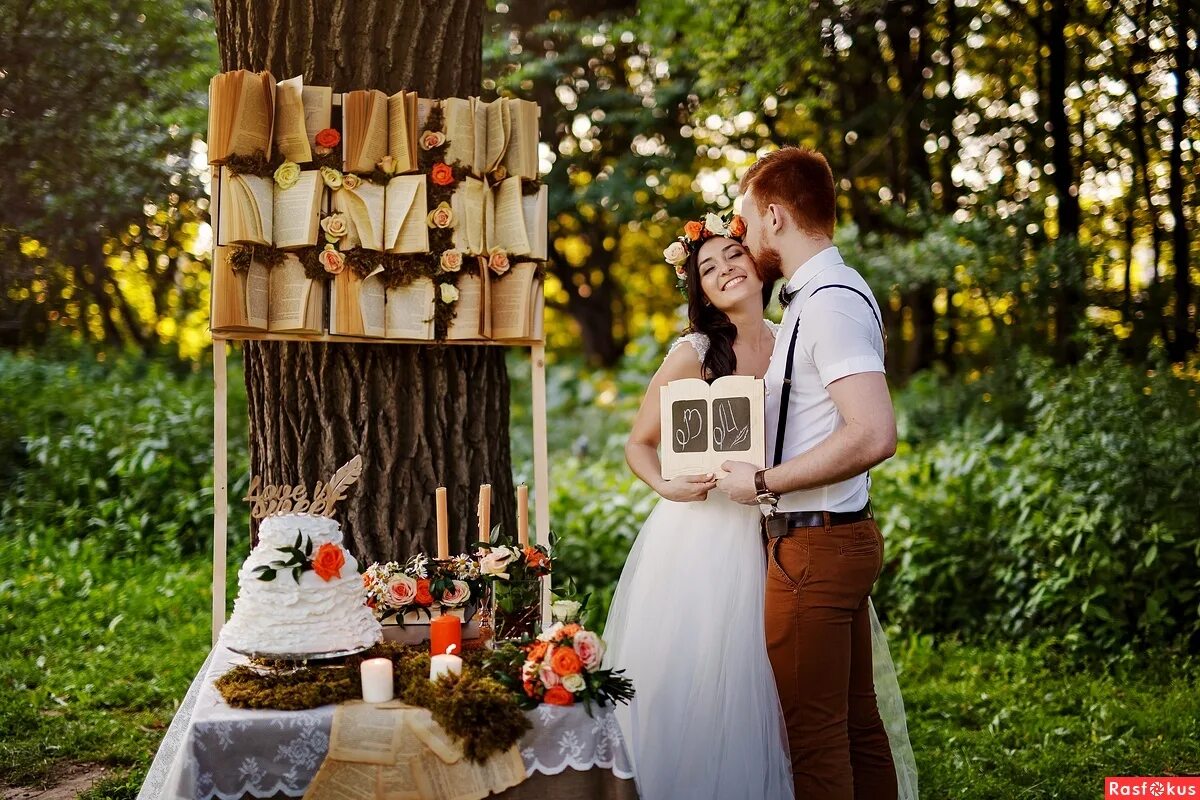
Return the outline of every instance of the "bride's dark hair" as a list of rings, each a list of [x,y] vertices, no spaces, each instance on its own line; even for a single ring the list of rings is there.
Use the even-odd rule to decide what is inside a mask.
[[[709,383],[723,376],[732,374],[736,371],[737,361],[733,345],[738,331],[725,313],[709,302],[702,288],[698,265],[701,246],[690,250],[685,266],[687,273],[686,283],[688,306],[689,332],[705,334],[710,342],[702,366],[702,375]],[[769,303],[773,284],[763,283],[763,307]]]

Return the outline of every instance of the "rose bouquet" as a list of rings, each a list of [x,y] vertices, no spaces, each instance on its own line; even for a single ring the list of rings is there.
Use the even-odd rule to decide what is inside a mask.
[[[376,563],[369,566],[363,575],[365,602],[380,620],[403,625],[405,616],[412,613],[432,619],[433,612],[451,613],[456,609],[463,609],[465,617],[469,606],[478,605],[482,594],[483,584],[478,563],[468,555],[462,554],[442,563],[422,554],[417,554],[401,565],[396,562]]]

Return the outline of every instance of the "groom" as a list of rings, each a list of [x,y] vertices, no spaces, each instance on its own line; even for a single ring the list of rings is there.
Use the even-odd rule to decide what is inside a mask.
[[[719,487],[738,503],[762,505],[767,515],[768,574],[765,607],[767,644],[787,725],[797,799],[816,800],[895,800],[898,787],[888,739],[878,712],[873,683],[868,595],[882,567],[883,540],[868,502],[869,469],[895,453],[896,429],[884,368],[884,335],[880,311],[861,275],[843,261],[832,240],[836,210],[833,177],[825,158],[816,152],[790,147],[765,155],[746,172],[741,184],[746,244],[765,281],[786,278],[781,294],[785,313],[765,379],[767,388],[767,451],[771,468],[760,470],[743,462],[726,462]]]

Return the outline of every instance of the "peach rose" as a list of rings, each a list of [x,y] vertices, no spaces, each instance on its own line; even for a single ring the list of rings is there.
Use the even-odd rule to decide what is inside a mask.
[[[582,667],[582,663],[578,655],[571,647],[563,646],[555,647],[550,659],[550,663],[554,672],[561,676],[579,672]]]
[[[334,275],[341,274],[345,268],[345,259],[344,255],[336,250],[332,244],[328,244],[320,254],[318,259],[323,268],[329,273]]]
[[[318,548],[312,560],[313,569],[320,578],[327,582],[335,578],[340,578],[340,572],[345,563],[345,557],[341,547],[331,542],[326,542]]]
[[[431,180],[435,185],[442,186],[449,186],[455,183],[453,170],[448,164],[442,163],[438,163],[433,166],[430,176]]]
[[[667,247],[663,252],[663,256],[667,263],[678,268],[686,263],[688,252],[686,246],[681,242],[677,240]]]
[[[594,670],[600,668],[605,652],[605,646],[602,639],[594,633],[589,631],[579,631],[573,638],[573,646],[585,670]]]
[[[539,669],[538,676],[544,686],[548,689],[561,684],[561,677],[552,669],[551,665],[547,663],[543,663]]]
[[[406,575],[399,575],[390,579],[386,587],[388,600],[390,605],[398,607],[407,605],[413,602],[417,589],[417,583],[415,579]]]
[[[336,129],[330,128],[324,128],[315,135],[315,142],[318,146],[330,148],[336,147],[340,142],[340,134]]]
[[[452,607],[460,606],[466,603],[470,597],[470,588],[466,582],[459,580],[452,580],[452,587],[444,592],[441,599],[441,604]]]
[[[574,704],[574,696],[564,688],[560,686],[548,689],[542,700],[548,704],[562,706],[569,706]]]
[[[424,606],[430,606],[434,602],[430,590],[430,581],[427,579],[419,579],[416,583],[416,593],[414,599],[417,605]]]
[[[345,214],[338,212],[321,219],[320,226],[324,232],[327,240],[332,243],[337,241],[347,235],[349,231],[348,220]]]
[[[454,216],[452,208],[448,202],[444,201],[428,213],[427,222],[429,227],[445,229],[451,227],[454,223]]]
[[[488,266],[496,275],[501,275],[507,272],[510,268],[510,264],[507,253],[500,248],[493,248],[489,251],[488,260]]]
[[[440,265],[443,272],[457,272],[461,270],[463,263],[463,255],[461,251],[455,250],[448,250],[443,252],[440,258]]]
[[[347,173],[342,176],[342,184],[344,189],[353,190],[358,188],[362,182],[362,179],[352,173]]]
[[[425,150],[431,150],[444,144],[446,140],[445,134],[439,131],[425,131],[420,138],[420,147]]]
[[[686,223],[684,227],[685,235],[692,241],[696,241],[700,239],[703,231],[703,223],[694,220]]]

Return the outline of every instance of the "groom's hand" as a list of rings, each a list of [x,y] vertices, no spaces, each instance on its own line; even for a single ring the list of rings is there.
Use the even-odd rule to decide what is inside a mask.
[[[721,468],[729,474],[717,480],[717,488],[728,495],[735,502],[748,505],[757,505],[757,493],[754,483],[754,476],[759,468],[747,462],[725,461]]]

